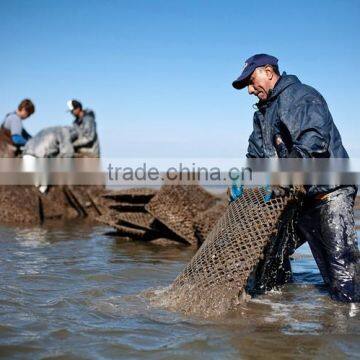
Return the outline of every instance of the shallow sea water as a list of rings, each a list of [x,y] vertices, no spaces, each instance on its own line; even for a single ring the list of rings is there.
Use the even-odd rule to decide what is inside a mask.
[[[0,358],[31,359],[170,359],[235,359],[324,358],[339,359],[360,357],[360,310],[331,301],[322,285],[322,280],[307,246],[299,249],[293,262],[294,283],[286,285],[281,292],[273,292],[252,300],[236,312],[218,320],[204,320],[188,317],[150,306],[147,300],[141,294],[145,289],[167,287],[192,256],[193,250],[179,246],[165,247],[129,242],[106,235],[110,228],[99,226],[92,226],[79,222],[28,228],[0,226],[0,271],[1,275],[0,294]]]

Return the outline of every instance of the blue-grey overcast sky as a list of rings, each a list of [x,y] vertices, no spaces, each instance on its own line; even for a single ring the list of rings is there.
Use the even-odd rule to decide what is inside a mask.
[[[230,84],[240,73],[245,59],[255,53],[263,52],[278,56],[281,70],[297,75],[302,81],[317,88],[325,97],[351,156],[360,157],[358,102],[360,51],[359,39],[360,1],[321,0],[285,1],[158,1],[142,0],[128,1],[92,0],[62,1],[40,0],[0,0],[0,34],[2,47],[0,91],[1,95],[0,108],[2,116],[14,109],[22,98],[29,97],[36,103],[37,113],[24,124],[32,134],[46,126],[71,123],[72,118],[65,110],[68,98],[77,98],[96,112],[103,156],[108,157],[193,157],[244,157],[248,137],[252,129],[252,104],[257,101],[245,91],[235,91]]]

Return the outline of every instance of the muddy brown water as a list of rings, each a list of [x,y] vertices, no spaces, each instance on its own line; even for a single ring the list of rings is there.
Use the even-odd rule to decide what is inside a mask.
[[[105,235],[110,228],[74,222],[50,224],[40,227],[0,226],[0,271],[1,275],[0,304],[0,358],[11,359],[192,359],[323,358],[360,358],[360,310],[331,301],[322,285],[321,278],[307,246],[300,248],[293,261],[294,283],[288,285],[280,292],[273,292],[252,300],[236,312],[222,319],[204,321],[150,306],[148,299],[142,293],[149,288],[161,288],[171,283],[193,254],[193,249],[181,247],[164,247],[124,241]]]

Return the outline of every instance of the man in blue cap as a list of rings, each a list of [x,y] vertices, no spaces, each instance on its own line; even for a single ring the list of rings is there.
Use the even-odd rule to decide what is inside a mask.
[[[334,123],[326,102],[320,93],[310,86],[301,83],[295,75],[280,74],[277,57],[265,54],[257,54],[246,60],[242,73],[232,84],[235,89],[248,88],[249,94],[258,97],[257,110],[254,114],[253,131],[250,136],[247,157],[256,158],[288,157],[293,158],[348,158],[348,154],[343,146],[340,134]],[[353,206],[357,190],[356,186],[306,186],[306,198],[298,220],[297,232],[302,243],[307,240],[325,282],[333,299],[346,302],[360,302],[360,257],[355,230]]]

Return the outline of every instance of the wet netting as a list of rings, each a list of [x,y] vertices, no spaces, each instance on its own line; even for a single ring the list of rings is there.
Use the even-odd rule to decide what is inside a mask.
[[[194,228],[194,220],[197,215],[215,205],[218,200],[217,198],[198,185],[190,185],[186,186],[182,185],[164,185],[161,189],[150,201],[146,206],[146,210],[156,218],[156,219],[164,224],[172,231],[185,241],[193,245],[197,245],[198,241],[195,235]]]
[[[49,220],[64,219],[85,218],[94,219],[101,214],[101,204],[96,203],[103,191],[102,187],[94,186],[48,186],[46,193],[41,193],[37,187],[30,185],[2,185],[0,188],[0,204],[2,212],[1,218],[1,222],[5,223],[24,224],[37,224],[45,222]]]
[[[245,296],[245,287],[251,273],[264,255],[267,246],[276,235],[281,223],[289,221],[286,214],[293,214],[290,210],[297,206],[298,196],[295,192],[287,197],[278,197],[267,201],[268,194],[265,189],[259,188],[245,189],[243,195],[229,205],[222,216],[207,236],[205,241],[187,266],[170,287],[163,291],[161,295],[157,297],[162,306],[189,314],[198,314],[202,316],[214,316],[228,311],[240,304]]]
[[[155,220],[151,214],[143,212],[120,212],[115,215],[116,220],[117,220],[122,224],[126,226],[132,226],[150,230],[152,229],[152,225]]]
[[[102,215],[97,218],[98,221],[104,224],[112,226],[118,229],[119,228],[122,230],[127,227],[132,229],[145,231],[154,229],[151,226],[155,219],[151,215],[147,213],[137,212],[118,212],[112,211]],[[140,234],[140,232],[135,232],[135,234]]]
[[[131,188],[129,189],[125,189],[114,191],[110,191],[103,195],[104,197],[105,198],[112,199],[117,201],[121,201],[129,203],[148,203],[153,196],[156,195],[157,191],[156,189],[142,188]]]
[[[194,220],[195,225],[194,226],[195,230],[195,234],[200,244],[204,242],[207,236],[210,232],[219,219],[225,212],[227,205],[225,202],[220,202],[207,210],[197,215]]]

